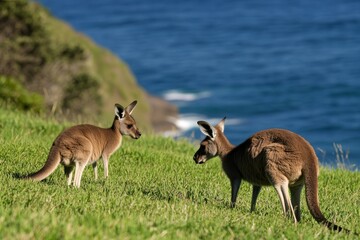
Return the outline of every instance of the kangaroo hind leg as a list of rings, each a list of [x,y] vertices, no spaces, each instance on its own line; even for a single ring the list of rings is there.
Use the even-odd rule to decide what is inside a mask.
[[[299,222],[301,220],[301,216],[300,201],[301,192],[304,185],[297,185],[299,186],[294,186],[290,187],[291,197],[291,202],[295,212],[295,216],[297,221]]]
[[[74,186],[79,188],[80,186],[80,184],[83,172],[87,164],[86,162],[77,161],[75,167],[75,173],[74,182]]]
[[[67,179],[67,185],[70,186],[72,182],[73,173],[74,167],[72,166],[64,166],[64,172]]]
[[[98,178],[98,173],[97,162],[95,161],[92,165],[93,167],[95,182]]]
[[[275,184],[274,186],[277,193],[280,199],[282,205],[283,211],[285,216],[289,216],[293,218],[295,223],[297,223],[297,219],[295,216],[294,210],[291,202],[290,199],[288,188],[288,183],[286,180],[284,183],[280,184]]]
[[[93,150],[92,144],[88,139],[79,137],[77,140],[78,144],[81,145],[74,153],[75,171],[74,183],[73,183],[75,187],[79,188],[83,172],[86,166],[89,162],[90,161]]]
[[[284,168],[287,168],[282,163],[286,156],[285,147],[281,144],[276,143],[272,143],[263,148],[263,153],[265,154],[264,159],[265,157],[267,163],[265,171],[267,175],[269,181],[274,187],[280,199],[282,205],[283,211],[286,216],[290,216],[294,218],[295,224],[297,222],[292,204],[290,200],[288,185],[289,185],[289,180],[284,174]]]

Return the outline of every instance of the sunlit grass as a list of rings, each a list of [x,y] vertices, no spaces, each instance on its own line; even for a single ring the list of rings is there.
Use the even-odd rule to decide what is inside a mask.
[[[67,187],[63,170],[60,166],[45,182],[24,181],[13,178],[14,173],[27,173],[38,170],[44,163],[53,140],[61,130],[68,126],[32,116],[0,109],[0,184],[0,239],[356,239],[355,235],[336,234],[317,224],[307,209],[305,199],[302,195],[303,221],[296,225],[282,216],[279,200],[273,188],[264,188],[260,194],[256,212],[250,213],[251,186],[245,182],[241,187],[236,209],[229,209],[230,185],[221,168],[220,159],[215,159],[204,165],[195,165],[192,158],[196,147],[187,141],[154,136],[143,136],[138,140],[125,139],[121,148],[111,157],[109,165],[109,178],[104,180],[102,162],[100,162],[99,180],[95,182],[91,166],[85,169],[80,188]],[[319,183],[320,206],[325,216],[340,225],[359,232],[360,207],[360,174],[342,169],[333,170],[322,167]]]

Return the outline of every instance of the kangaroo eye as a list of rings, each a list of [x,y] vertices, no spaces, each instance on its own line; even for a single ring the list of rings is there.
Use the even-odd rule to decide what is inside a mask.
[[[130,129],[134,126],[131,124],[130,124],[126,126],[128,127],[126,128]]]

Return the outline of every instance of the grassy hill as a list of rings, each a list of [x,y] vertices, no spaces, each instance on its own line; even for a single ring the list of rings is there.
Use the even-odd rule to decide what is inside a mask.
[[[158,111],[164,106],[153,106],[152,99],[137,83],[128,65],[104,48],[100,47],[87,37],[75,31],[68,25],[60,20],[56,19],[45,9],[36,3],[25,0],[0,1],[0,106],[12,104],[11,105],[20,109],[41,111],[59,117],[73,120],[77,119],[89,121],[96,121],[105,125],[111,124],[114,104],[119,103],[125,106],[137,98],[139,103],[134,116],[141,119],[140,127],[145,130],[151,131],[155,125],[152,112],[155,107]],[[157,117],[161,120],[167,117],[162,115],[161,110]],[[169,108],[169,104],[165,104],[165,108]]]
[[[219,159],[214,159],[203,165],[195,165],[192,158],[197,147],[185,140],[176,141],[172,139],[144,134],[139,140],[125,138],[122,146],[111,158],[109,164],[109,178],[105,180],[103,174],[102,161],[99,165],[99,180],[95,182],[91,166],[85,169],[80,188],[67,187],[63,170],[60,166],[45,182],[34,182],[14,179],[14,173],[29,173],[37,170],[43,166],[53,140],[69,123],[60,124],[54,120],[45,120],[32,114],[7,110],[0,107],[0,239],[358,239],[353,235],[339,234],[330,231],[316,223],[307,209],[303,192],[302,199],[302,222],[296,225],[282,215],[279,200],[273,188],[265,188],[260,194],[256,212],[250,213],[251,186],[245,182],[241,187],[237,206],[234,210],[229,208],[230,184],[221,169]],[[360,214],[360,173],[339,169],[321,168],[319,183],[320,206],[326,217],[342,226],[360,232],[359,218]]]

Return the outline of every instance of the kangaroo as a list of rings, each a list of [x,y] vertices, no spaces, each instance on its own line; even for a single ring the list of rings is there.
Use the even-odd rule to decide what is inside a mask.
[[[141,136],[141,132],[137,128],[135,120],[131,115],[138,101],[134,101],[125,108],[118,104],[115,104],[115,117],[111,128],[102,128],[87,124],[77,125],[69,128],[60,133],[53,143],[49,153],[48,158],[43,167],[38,171],[22,178],[40,181],[46,178],[53,173],[59,164],[63,164],[65,174],[67,178],[67,184],[71,186],[74,167],[75,167],[75,173],[73,185],[79,188],[83,171],[86,165],[92,164],[96,181],[98,176],[97,171],[97,160],[102,157],[104,165],[104,170],[105,178],[108,178],[108,162],[110,157],[120,146],[122,142],[122,135],[130,135],[133,139],[137,139]]]
[[[197,121],[201,131],[207,137],[200,143],[200,147],[194,155],[193,159],[197,164],[201,164],[214,157],[219,156],[222,161],[222,167],[225,173],[230,180],[231,186],[231,207],[235,206],[239,188],[243,179],[253,185],[251,205],[251,211],[255,210],[256,201],[262,186],[273,186],[279,196],[283,211],[286,216],[292,217],[295,223],[301,220],[300,203],[300,197],[303,186],[305,185],[305,192],[307,204],[311,214],[316,221],[335,231],[343,231],[349,233],[349,230],[343,228],[327,220],[324,216],[319,207],[318,193],[318,182],[319,168],[318,159],[312,146],[302,137],[290,131],[281,129],[269,129],[258,132],[237,146],[232,145],[224,134],[225,117],[216,126],[212,126],[205,121]],[[289,195],[288,188],[290,189],[291,199]]]

